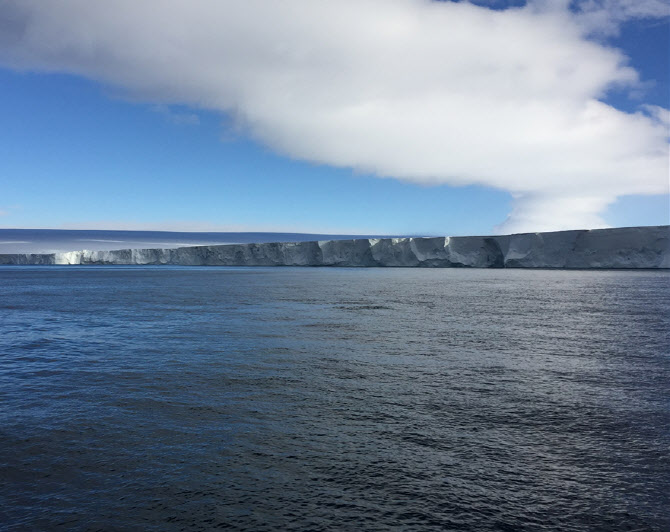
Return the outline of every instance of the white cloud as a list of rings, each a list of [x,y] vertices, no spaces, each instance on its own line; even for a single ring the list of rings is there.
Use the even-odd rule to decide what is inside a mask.
[[[670,110],[654,105],[643,104],[641,107],[644,110],[658,122],[662,124],[666,127],[666,131],[670,128]],[[669,137],[670,137],[670,131],[667,131]]]
[[[160,105],[181,104],[227,112],[246,133],[280,153],[299,159],[346,167],[411,182],[458,185],[477,184],[511,191],[517,199],[509,219],[499,227],[499,231],[549,229],[605,226],[598,214],[619,195],[668,193],[668,132],[658,113],[624,113],[598,101],[612,87],[638,85],[638,76],[619,51],[588,40],[583,17],[596,2],[582,2],[581,16],[568,11],[566,2],[535,2],[523,8],[495,11],[470,4],[416,0],[166,0],[160,1],[24,0],[0,3],[0,61],[9,67],[72,72],[124,88],[135,97]],[[605,3],[631,10],[632,2],[613,1]]]
[[[670,0],[580,0],[572,3],[577,22],[591,34],[600,35],[610,35],[617,34],[622,23],[634,19],[645,19],[664,18],[670,16]]]
[[[615,202],[616,196],[609,196],[605,193],[590,196],[586,194],[578,195],[563,195],[559,193],[551,195],[530,193],[523,195],[516,199],[514,207],[507,220],[495,229],[501,233],[525,232],[530,230],[538,232],[545,231],[566,230],[587,227],[606,227],[606,225],[597,214],[606,209],[609,204]],[[579,221],[576,226],[575,220]]]

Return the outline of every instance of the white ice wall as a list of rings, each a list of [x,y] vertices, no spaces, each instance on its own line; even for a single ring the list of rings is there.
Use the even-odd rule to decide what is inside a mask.
[[[192,265],[251,266],[439,267],[512,268],[670,268],[670,226],[656,226],[594,230],[583,230],[482,237],[448,237],[336,240],[312,242],[244,244],[186,247],[171,249],[130,249],[111,251],[79,251],[51,254],[0,255],[0,264],[129,264],[136,265],[159,264]]]

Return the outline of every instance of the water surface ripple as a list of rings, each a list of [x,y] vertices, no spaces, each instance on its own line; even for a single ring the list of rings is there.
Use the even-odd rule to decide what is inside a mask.
[[[528,530],[670,530],[670,276],[669,272],[427,269],[350,269],[122,267],[6,267],[0,271],[0,528],[11,530],[191,530],[225,528],[236,530]]]

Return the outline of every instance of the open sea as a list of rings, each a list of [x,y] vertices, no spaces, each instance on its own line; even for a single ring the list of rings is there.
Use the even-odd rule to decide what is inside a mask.
[[[670,272],[445,269],[232,268],[226,267],[0,267],[0,530],[277,530],[670,531]]]

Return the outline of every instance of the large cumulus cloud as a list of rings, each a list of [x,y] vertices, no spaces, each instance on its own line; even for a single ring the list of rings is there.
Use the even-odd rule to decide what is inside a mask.
[[[643,107],[638,113],[625,113],[601,102],[608,89],[637,85],[639,77],[621,52],[588,39],[597,16],[603,16],[596,2],[583,2],[581,9],[569,11],[566,3],[536,2],[519,9],[495,10],[473,4],[416,0],[117,0],[113,2],[90,0],[0,0],[0,63],[9,68],[69,72],[124,88],[131,96],[159,105],[177,103],[219,111],[233,118],[241,131],[282,154],[299,159],[351,168],[383,177],[425,184],[482,185],[510,191],[516,199],[510,217],[499,227],[500,231],[540,230],[604,226],[600,213],[620,195],[668,193],[668,147],[667,110]],[[625,12],[628,1],[614,2]]]

